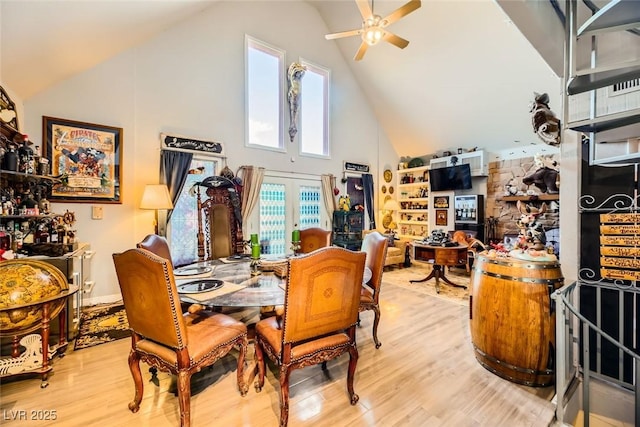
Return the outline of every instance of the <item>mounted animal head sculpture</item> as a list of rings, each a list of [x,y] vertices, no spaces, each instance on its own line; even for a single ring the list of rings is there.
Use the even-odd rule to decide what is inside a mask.
[[[550,157],[536,154],[534,158],[535,163],[538,168],[535,172],[523,178],[522,181],[525,185],[529,185],[534,184],[542,193],[557,194],[559,190],[557,182],[559,174],[557,162]]]
[[[532,114],[532,123],[534,131],[543,142],[549,145],[556,146],[560,145],[560,121],[550,109],[549,106],[549,97],[547,93],[539,94],[534,91],[534,100],[530,107],[530,111]]]

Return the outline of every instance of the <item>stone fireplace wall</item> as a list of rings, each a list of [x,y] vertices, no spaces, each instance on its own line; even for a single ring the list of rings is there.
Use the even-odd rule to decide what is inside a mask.
[[[538,194],[542,194],[534,185],[528,186],[522,183],[522,178],[530,175],[538,169],[534,161],[534,157],[527,157],[519,159],[502,160],[489,163],[489,174],[487,184],[486,210],[485,218],[493,217],[497,221],[495,235],[498,240],[502,240],[505,235],[517,235],[519,231],[515,223],[521,215],[517,208],[517,200],[504,200],[506,193],[506,186],[515,183],[520,191],[526,194],[527,190],[533,190]],[[535,207],[540,208],[542,203],[546,203],[547,211],[541,218],[541,222],[546,230],[558,229],[559,225],[559,200],[530,200],[528,196],[523,195],[518,198]],[[487,227],[487,241],[491,236],[491,229]]]

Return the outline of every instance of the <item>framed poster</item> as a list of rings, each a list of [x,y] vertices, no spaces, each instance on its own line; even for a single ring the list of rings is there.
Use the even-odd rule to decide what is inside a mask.
[[[123,128],[81,122],[43,116],[43,156],[49,159],[51,166],[51,174],[60,178],[60,182],[53,185],[51,195],[51,201],[67,202],[121,203],[122,149]]]
[[[445,209],[437,209],[436,212],[436,225],[439,226],[447,226],[448,224],[448,211]]]

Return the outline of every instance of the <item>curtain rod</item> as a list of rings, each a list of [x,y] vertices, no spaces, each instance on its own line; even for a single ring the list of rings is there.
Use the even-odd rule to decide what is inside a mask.
[[[310,177],[313,178],[320,178],[322,175],[306,173],[302,173],[293,171],[284,171],[280,170],[268,169],[265,168],[265,175],[273,176],[274,173],[277,174],[293,175]]]
[[[227,160],[227,156],[222,155],[220,154],[201,151],[182,149],[170,147],[161,147],[160,150],[163,151],[173,151],[189,153],[193,154],[194,156],[199,155],[205,156],[208,157],[213,157],[220,158],[226,160]]]

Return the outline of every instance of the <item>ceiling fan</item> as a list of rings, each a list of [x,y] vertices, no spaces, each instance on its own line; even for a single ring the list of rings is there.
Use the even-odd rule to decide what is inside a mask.
[[[377,44],[381,39],[403,49],[408,45],[409,41],[394,34],[385,28],[389,25],[417,9],[421,6],[421,0],[412,0],[400,7],[384,18],[374,13],[373,8],[373,0],[370,7],[368,0],[355,0],[363,19],[361,28],[347,31],[324,35],[327,40],[358,35],[362,37],[362,42],[354,58],[355,62],[361,60],[364,56],[368,47]]]

